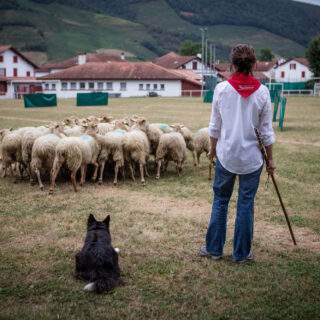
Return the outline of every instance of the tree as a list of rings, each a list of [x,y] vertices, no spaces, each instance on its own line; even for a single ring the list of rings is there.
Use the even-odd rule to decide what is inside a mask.
[[[306,53],[306,55],[308,59],[310,64],[310,68],[312,72],[313,72],[315,77],[320,77],[320,35],[316,37],[310,42],[310,43]]]
[[[201,45],[200,43],[196,43],[192,41],[188,40],[182,43],[180,47],[180,54],[185,56],[189,56],[195,55],[199,53],[201,53]]]
[[[267,48],[263,48],[265,49],[261,49],[260,52],[259,60],[264,61],[272,61],[273,57],[274,59],[274,54],[273,56],[271,49]]]

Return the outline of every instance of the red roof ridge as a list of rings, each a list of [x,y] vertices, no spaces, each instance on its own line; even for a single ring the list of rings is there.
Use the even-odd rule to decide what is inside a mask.
[[[1,53],[7,50],[10,50],[14,51],[14,52],[25,60],[35,68],[38,68],[38,66],[24,55],[14,47],[11,45],[0,45],[0,53]]]

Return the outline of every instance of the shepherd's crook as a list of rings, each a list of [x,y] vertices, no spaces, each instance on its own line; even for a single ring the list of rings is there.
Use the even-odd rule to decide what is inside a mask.
[[[296,241],[291,225],[288,214],[285,207],[281,196],[275,179],[274,174],[270,174],[271,178],[277,194],[283,211],[290,233],[294,245],[297,245]],[[268,160],[268,158],[267,153],[261,139],[259,131],[255,128],[254,129],[255,133],[262,153],[267,166]]]

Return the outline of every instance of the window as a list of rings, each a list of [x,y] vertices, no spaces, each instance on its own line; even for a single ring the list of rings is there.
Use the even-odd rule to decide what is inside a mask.
[[[98,82],[97,86],[98,90],[103,90],[103,82]]]
[[[165,84],[161,84],[160,86],[162,91],[166,90],[165,89]]]
[[[150,84],[146,84],[146,90],[150,90]]]
[[[76,90],[77,89],[77,85],[76,82],[71,82],[70,85],[70,90]]]
[[[120,91],[126,91],[127,87],[126,89],[127,86],[127,83],[125,82],[121,82],[120,85]]]
[[[305,78],[305,71],[302,71],[301,73],[301,77],[304,78]]]
[[[45,88],[43,89],[48,90],[49,90],[49,83],[45,83]]]
[[[86,83],[84,82],[80,82],[80,90],[85,90],[86,88]]]
[[[95,85],[94,87],[94,82],[89,82],[89,89],[94,89]]]
[[[157,90],[158,89],[158,85],[156,84],[154,84],[153,87],[154,90]]]
[[[5,77],[6,75],[6,68],[0,68],[0,77]]]
[[[68,89],[68,85],[67,82],[62,82],[61,85],[61,90],[67,90]]]
[[[2,55],[0,55],[0,62],[3,62],[4,60]]]
[[[186,69],[186,66],[184,65],[181,66],[182,69]]]
[[[192,68],[193,70],[197,70],[198,66],[197,61],[193,61],[192,64]]]
[[[13,76],[16,77],[18,76],[18,72],[17,68],[14,68],[13,71]]]
[[[54,83],[52,83],[51,88],[52,90],[56,90],[56,84]]]
[[[139,84],[139,90],[142,91],[144,86],[142,85],[144,84]]]
[[[18,57],[17,56],[13,56],[13,63],[18,63]]]
[[[295,63],[291,63],[290,66],[290,70],[296,70],[296,64]]]
[[[27,71],[26,74],[27,77],[30,77],[31,76],[30,71]]]
[[[285,72],[283,71],[281,71],[281,78],[284,78],[285,76]]]
[[[107,90],[113,90],[113,83],[112,82],[108,82],[106,83],[107,87]]]

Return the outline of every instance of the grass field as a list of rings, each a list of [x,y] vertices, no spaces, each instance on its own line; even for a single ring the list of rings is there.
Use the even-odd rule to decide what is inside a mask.
[[[229,214],[228,236],[224,260],[217,262],[199,258],[196,253],[203,242],[210,213],[211,191],[204,159],[201,168],[193,168],[190,156],[181,177],[177,178],[172,166],[159,182],[150,177],[145,187],[128,180],[114,188],[110,180],[100,186],[89,183],[76,194],[69,183],[59,183],[53,196],[48,196],[48,184],[43,192],[25,182],[15,184],[11,177],[0,180],[0,319],[318,319],[320,312],[320,197],[320,98],[289,97],[285,129],[282,133],[276,128],[277,138],[274,153],[277,169],[277,180],[292,220],[299,247],[293,248],[272,184],[265,186],[267,174],[263,174],[256,201],[254,246],[255,262],[247,265],[235,265],[230,259],[236,198],[236,189],[232,198]],[[194,98],[145,98],[141,99],[112,99],[109,106],[96,108],[76,108],[73,100],[65,100],[56,108],[23,110],[21,101],[0,101],[0,127],[16,127],[41,124],[75,114],[82,115],[107,113],[117,117],[133,114],[145,115],[150,121],[165,122],[182,122],[194,130],[207,125],[211,107]],[[82,246],[88,213],[93,213],[101,219],[110,212],[113,245],[120,248],[120,264],[126,285],[115,290],[112,294],[96,296],[82,291],[84,284],[73,277],[74,255]]]

